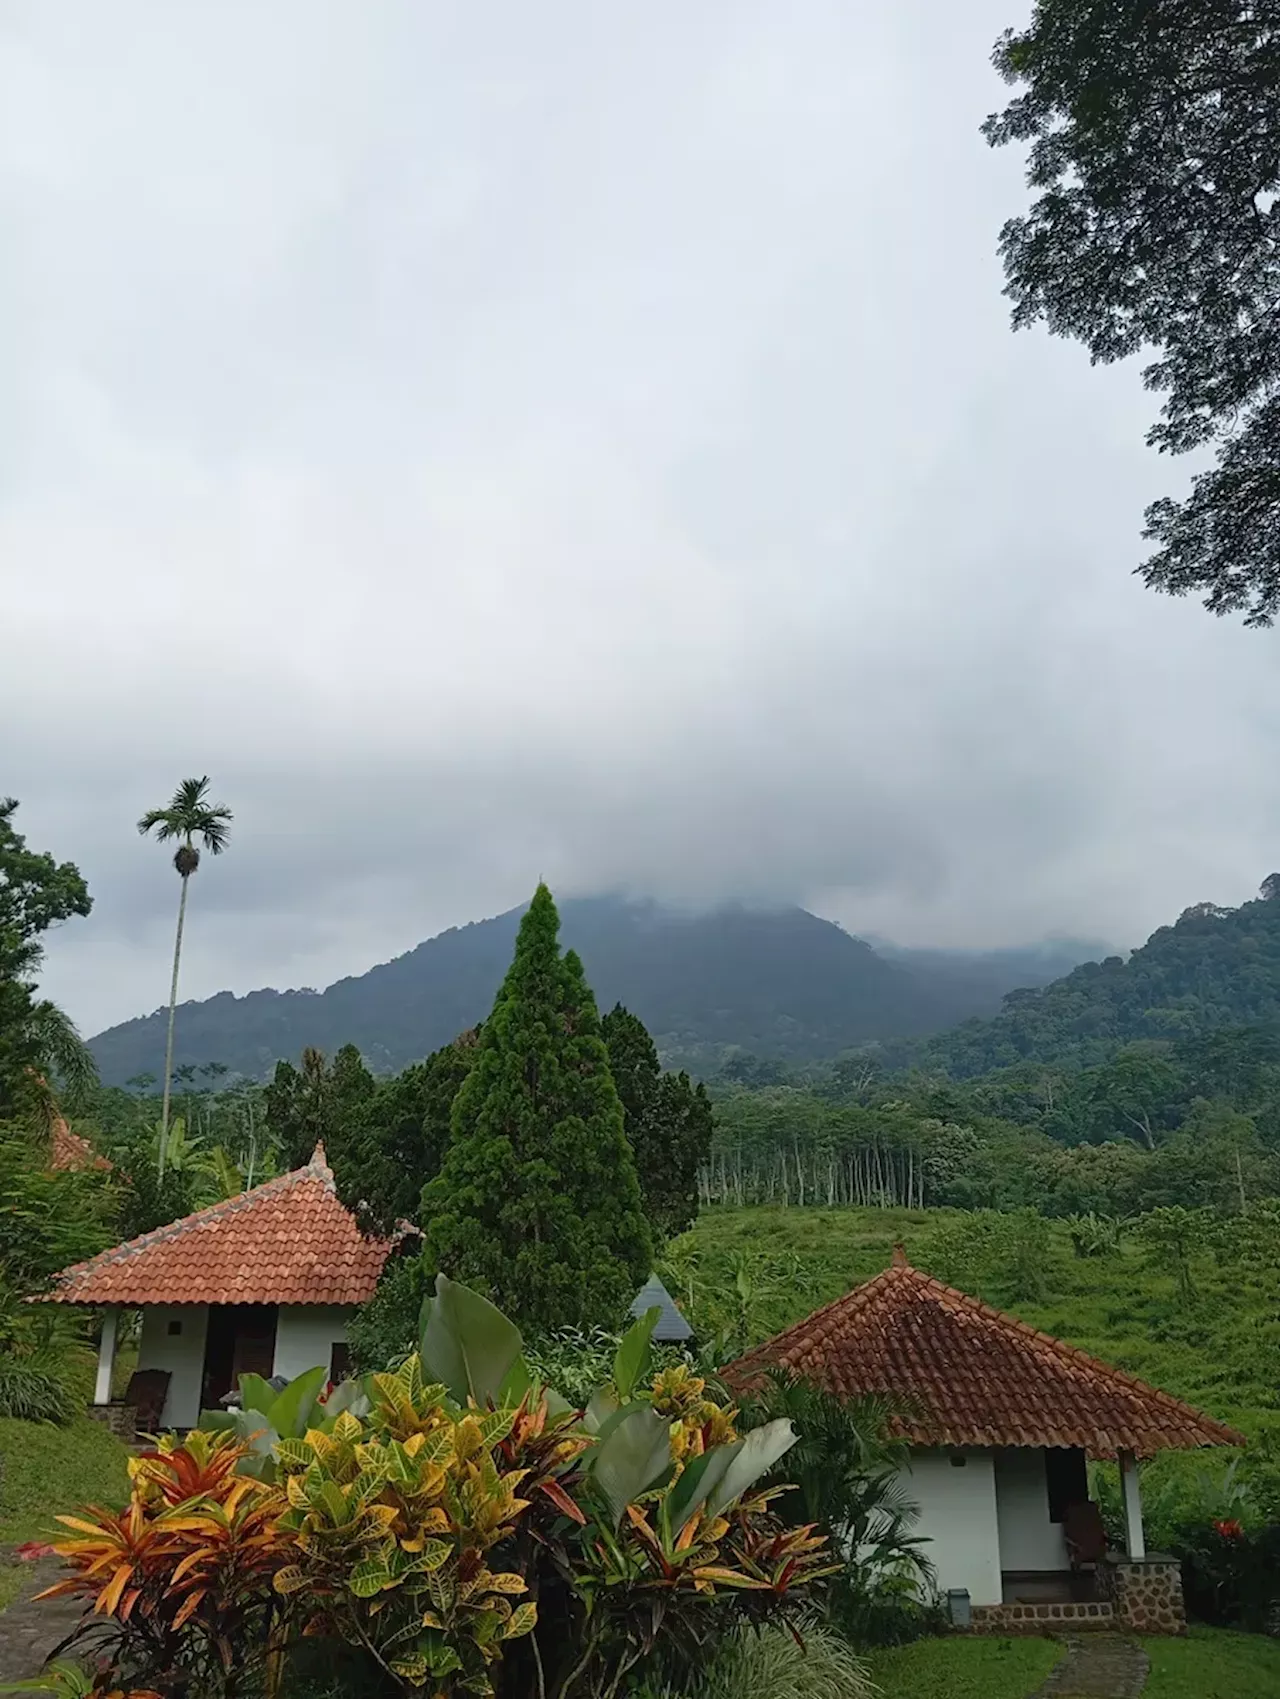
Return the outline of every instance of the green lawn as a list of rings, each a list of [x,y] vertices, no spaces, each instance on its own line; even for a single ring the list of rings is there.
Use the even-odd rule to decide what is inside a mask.
[[[1024,1699],[1042,1683],[1064,1653],[1059,1643],[1036,1637],[1013,1639],[950,1637],[925,1639],[903,1647],[872,1652],[868,1658],[871,1675],[887,1699]]]
[[[58,1526],[52,1519],[85,1503],[123,1504],[128,1496],[125,1448],[103,1426],[84,1415],[65,1428],[0,1418],[0,1547],[55,1537]],[[21,1565],[0,1562],[0,1609],[15,1595],[26,1572]]]
[[[1280,1693],[1280,1641],[1261,1636],[1204,1628],[1192,1628],[1186,1639],[1153,1639],[1144,1642],[1152,1668],[1142,1699],[1275,1699]]]

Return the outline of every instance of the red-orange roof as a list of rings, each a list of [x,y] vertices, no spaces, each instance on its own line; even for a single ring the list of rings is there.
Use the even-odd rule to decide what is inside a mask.
[[[371,1298],[391,1245],[362,1236],[352,1214],[341,1203],[320,1145],[308,1165],[66,1269],[56,1278],[48,1299],[67,1303],[140,1305],[193,1303],[358,1304]]]
[[[50,1169],[57,1171],[75,1171],[89,1169],[110,1170],[112,1166],[108,1159],[96,1153],[85,1138],[71,1131],[64,1119],[58,1117],[54,1124],[50,1145]]]
[[[1242,1436],[1170,1396],[909,1266],[903,1257],[888,1270],[741,1357],[723,1373],[728,1386],[742,1392],[759,1385],[768,1366],[781,1367],[843,1397],[878,1393],[901,1401],[905,1413],[895,1425],[901,1437],[917,1445],[970,1446],[1084,1447],[1092,1457],[1112,1457],[1122,1450],[1147,1457],[1161,1450],[1244,1443]]]

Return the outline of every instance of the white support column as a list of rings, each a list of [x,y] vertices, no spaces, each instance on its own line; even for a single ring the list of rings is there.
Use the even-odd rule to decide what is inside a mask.
[[[111,1383],[115,1354],[119,1306],[109,1306],[104,1310],[94,1394],[94,1404],[105,1405],[110,1401]]]
[[[1119,1457],[1126,1535],[1126,1548],[1128,1557],[1134,1561],[1144,1561],[1146,1554],[1138,1465],[1133,1453],[1121,1452]]]

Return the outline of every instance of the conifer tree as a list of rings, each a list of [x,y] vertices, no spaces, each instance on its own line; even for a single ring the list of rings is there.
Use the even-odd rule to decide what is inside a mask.
[[[645,1214],[656,1239],[668,1238],[688,1229],[697,1217],[697,1169],[709,1157],[712,1131],[712,1107],[704,1086],[692,1084],[687,1073],[663,1072],[654,1042],[641,1020],[619,1003],[605,1016],[602,1025],[613,1077],[623,1104],[627,1136],[634,1155]]]
[[[481,1035],[473,1066],[453,1105],[451,1143],[441,1172],[423,1188],[422,1208],[427,1266],[478,1288],[517,1320],[536,1327],[616,1323],[651,1269],[652,1243],[597,1010],[576,954],[560,952],[558,915],[550,891],[541,884],[521,924],[512,963]]]

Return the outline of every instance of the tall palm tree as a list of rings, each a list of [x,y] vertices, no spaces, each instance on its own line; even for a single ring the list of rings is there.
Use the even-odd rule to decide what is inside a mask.
[[[233,814],[228,807],[208,801],[209,777],[183,780],[166,807],[150,810],[138,822],[138,832],[145,836],[154,832],[158,842],[179,841],[172,861],[182,880],[176,932],[168,1018],[160,1143],[160,1167],[163,1174],[164,1153],[169,1127],[175,1018],[181,952],[189,879],[200,865],[200,844],[216,857],[226,848]]]

